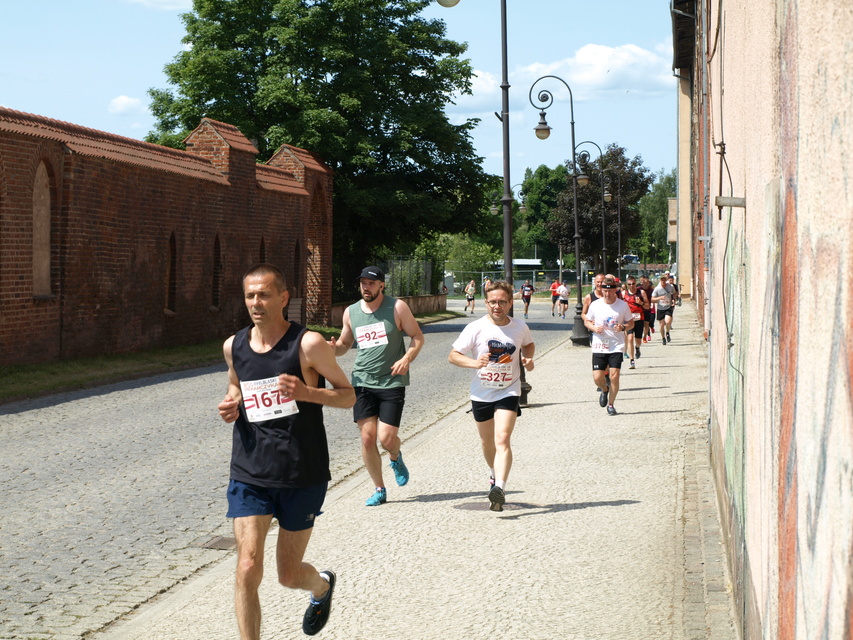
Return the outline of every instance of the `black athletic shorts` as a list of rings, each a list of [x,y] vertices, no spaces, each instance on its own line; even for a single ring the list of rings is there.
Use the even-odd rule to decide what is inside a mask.
[[[494,418],[495,411],[498,409],[503,409],[516,412],[517,416],[521,416],[520,400],[519,396],[507,396],[494,402],[484,402],[472,400],[472,411],[476,422],[485,422]]]
[[[634,321],[633,333],[636,339],[642,340],[644,332],[644,324],[643,317]]]
[[[610,353],[592,353],[593,371],[600,370],[605,370],[609,367],[611,368],[620,369],[624,358],[623,352]]]
[[[657,320],[660,321],[667,315],[671,317],[673,316],[673,309],[674,308],[670,307],[666,309],[657,309],[656,316]]]
[[[378,416],[379,420],[387,425],[399,427],[405,401],[405,387],[396,387],[387,389],[360,387],[355,387],[356,397],[356,402],[353,408],[354,423],[366,418]]]

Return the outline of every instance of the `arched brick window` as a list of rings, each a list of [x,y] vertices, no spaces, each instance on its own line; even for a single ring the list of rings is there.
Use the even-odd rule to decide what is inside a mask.
[[[303,264],[301,246],[300,242],[298,241],[294,244],[293,261],[293,282],[291,283],[292,295],[299,297],[303,297]]]
[[[36,172],[33,185],[32,216],[32,236],[33,296],[48,296],[52,294],[51,279],[51,213],[52,205],[51,198],[50,177],[44,162],[40,162]]]
[[[221,306],[221,297],[222,277],[223,265],[220,241],[217,233],[214,240],[213,255],[212,288],[212,306],[218,308]]]
[[[175,233],[172,232],[169,239],[169,258],[166,277],[166,309],[172,312],[176,312],[177,276],[177,247]]]

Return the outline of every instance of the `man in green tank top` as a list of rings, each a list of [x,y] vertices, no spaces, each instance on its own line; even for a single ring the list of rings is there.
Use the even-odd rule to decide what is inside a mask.
[[[408,305],[403,301],[384,295],[385,273],[375,265],[364,268],[359,278],[361,300],[348,307],[343,314],[343,326],[340,338],[329,341],[337,357],[344,354],[357,343],[358,353],[352,371],[352,382],[357,398],[354,408],[354,420],[360,429],[362,454],[367,469],[376,490],[366,502],[367,506],[377,506],[387,501],[387,493],[382,474],[381,456],[377,444],[377,438],[388,453],[397,484],[401,487],[408,482],[409,474],[400,451],[401,442],[398,433],[405,397],[405,388],[409,383],[409,367],[424,345],[423,334]],[[404,344],[404,334],[411,338],[408,350]]]

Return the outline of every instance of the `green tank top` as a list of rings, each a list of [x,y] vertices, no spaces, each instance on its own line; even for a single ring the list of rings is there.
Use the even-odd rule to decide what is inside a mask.
[[[394,315],[394,309],[397,299],[385,295],[381,306],[373,313],[366,313],[362,310],[361,301],[355,303],[348,308],[350,321],[358,349],[351,376],[353,386],[385,389],[405,386],[409,385],[409,374],[391,376],[391,366],[404,355],[406,350],[403,339],[404,333],[397,328]]]

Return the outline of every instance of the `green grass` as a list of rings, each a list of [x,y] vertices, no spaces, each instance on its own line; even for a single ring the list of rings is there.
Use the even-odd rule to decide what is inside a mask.
[[[23,365],[11,365],[0,368],[0,403],[19,399],[36,397],[59,392],[89,388],[120,381],[208,366],[223,363],[222,338],[205,343],[129,353],[68,360],[43,364]],[[416,316],[420,324],[464,316],[456,312],[447,311]],[[319,332],[327,339],[341,335],[338,328],[309,325],[309,329]]]

